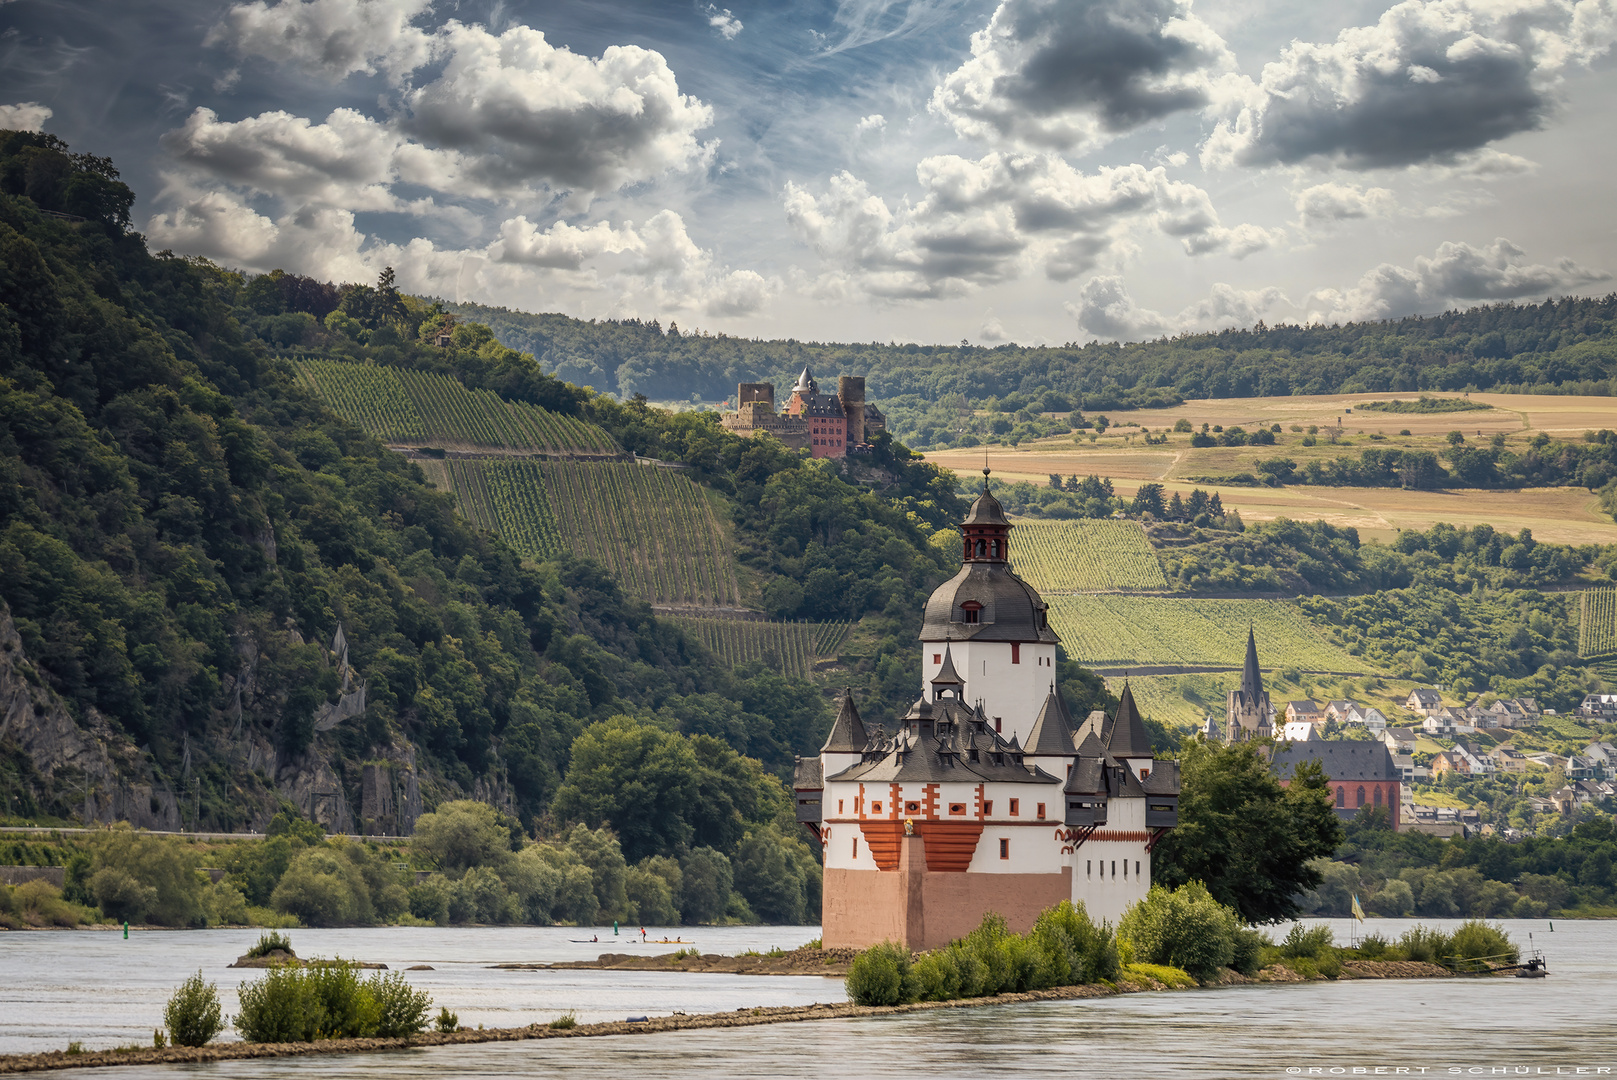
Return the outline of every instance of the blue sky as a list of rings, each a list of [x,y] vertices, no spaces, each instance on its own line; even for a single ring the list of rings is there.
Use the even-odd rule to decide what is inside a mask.
[[[1267,322],[1387,317],[1495,301],[1611,291],[1617,214],[1610,193],[1617,0],[1414,0],[1323,5],[1253,0],[863,0],[801,4],[429,2],[425,0],[258,0],[218,3],[0,0],[0,126],[44,127],[80,149],[113,156],[141,197],[135,217],[153,245],[256,271],[279,268],[338,281],[369,280],[386,264],[411,291],[586,317],[634,316],[747,336],[983,343],[1128,339]]]

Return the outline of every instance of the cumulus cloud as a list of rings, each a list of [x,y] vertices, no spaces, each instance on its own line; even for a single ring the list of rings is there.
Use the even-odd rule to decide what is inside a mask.
[[[1363,188],[1356,185],[1329,182],[1310,186],[1295,194],[1294,205],[1299,215],[1299,223],[1304,229],[1317,230],[1327,228],[1346,220],[1389,216],[1396,208],[1397,204],[1392,192],[1384,187]]]
[[[725,40],[732,40],[740,34],[743,28],[741,21],[733,16],[729,9],[720,10],[710,3],[705,9],[704,13],[710,26]]]
[[[1225,114],[1202,149],[1203,165],[1255,165],[1321,160],[1359,169],[1457,161],[1497,140],[1541,127],[1554,109],[1564,72],[1603,55],[1617,38],[1617,7],[1608,0],[1405,0],[1388,9],[1374,25],[1343,29],[1333,43],[1293,42],[1256,82],[1235,77],[1222,82],[1221,104]]]
[[[883,114],[872,114],[863,117],[856,123],[856,133],[863,134],[873,131],[880,131],[885,129],[887,122]]]
[[[822,195],[788,182],[784,198],[789,225],[838,273],[856,278],[869,293],[888,298],[934,297],[1014,278],[1030,265],[1040,266],[1049,278],[1063,282],[1085,273],[1121,244],[1130,229],[1141,226],[1178,239],[1189,255],[1225,252],[1238,258],[1279,242],[1284,234],[1251,225],[1225,226],[1202,188],[1167,178],[1165,170],[1136,164],[1084,174],[1056,155],[993,153],[975,161],[947,154],[923,159],[916,171],[926,195],[893,210],[861,180],[844,171],[833,178]]]
[[[662,54],[635,46],[611,46],[597,60],[548,44],[543,33],[521,25],[497,36],[480,27],[451,22],[439,34],[449,59],[440,76],[404,95],[410,114],[404,125],[413,135],[463,155],[464,174],[493,189],[520,190],[537,181],[583,193],[611,190],[689,166],[709,151],[696,141],[696,133],[712,123],[711,107],[681,92]]]
[[[1499,238],[1480,248],[1456,241],[1441,243],[1432,257],[1415,258],[1412,268],[1383,263],[1363,275],[1355,286],[1346,290],[1325,289],[1308,297],[1309,322],[1332,322],[1386,318],[1442,310],[1460,303],[1512,300],[1542,296],[1612,279],[1610,273],[1583,267],[1569,259],[1558,260],[1553,266],[1528,263],[1525,252],[1505,238]]]
[[[1211,102],[1214,77],[1235,67],[1233,58],[1218,33],[1192,13],[1190,0],[1002,0],[987,27],[972,36],[971,57],[935,89],[930,107],[961,134],[995,143],[1068,152],[1087,150],[1113,136],[1186,109],[1199,109]]]
[[[433,56],[434,37],[411,24],[430,7],[430,0],[282,0],[272,5],[261,0],[233,5],[210,31],[203,43],[226,48],[239,57],[258,57],[297,67],[313,75],[336,82],[355,72],[371,75],[383,72],[397,79],[427,63]]]
[[[1167,315],[1138,305],[1128,292],[1121,277],[1102,274],[1084,282],[1075,301],[1068,301],[1063,306],[1085,332],[1101,340],[1135,341],[1190,330],[1207,331],[1251,325],[1279,305],[1289,304],[1282,292],[1274,287],[1257,290],[1240,290],[1223,283],[1215,284],[1207,297],[1185,308],[1176,315]]]
[[[53,114],[53,109],[34,102],[26,102],[12,105],[0,104],[0,130],[16,130],[37,131],[42,130],[44,124]]]

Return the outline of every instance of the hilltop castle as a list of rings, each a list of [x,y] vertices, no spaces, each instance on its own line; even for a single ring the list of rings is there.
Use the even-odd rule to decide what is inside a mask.
[[[837,394],[820,394],[817,381],[806,366],[793,387],[783,413],[775,413],[775,391],[772,383],[740,383],[737,390],[737,412],[723,414],[720,422],[725,429],[745,437],[766,431],[792,449],[808,449],[814,458],[841,458],[867,444],[871,435],[886,428],[885,416],[873,405],[865,402],[865,378],[845,376],[839,378]]]
[[[933,593],[925,607],[921,635],[923,692],[891,732],[865,728],[850,694],[844,694],[831,732],[818,758],[799,759],[796,780],[798,817],[824,844],[823,941],[826,947],[862,947],[890,939],[912,950],[939,947],[975,928],[986,912],[999,912],[1018,932],[1028,929],[1039,912],[1065,899],[1083,902],[1093,918],[1114,920],[1149,891],[1152,851],[1158,839],[1177,823],[1178,769],[1174,761],[1157,762],[1128,685],[1114,716],[1098,711],[1075,723],[1055,688],[1057,634],[1049,625],[1047,604],[1009,565],[1011,524],[989,489],[985,483],[962,525],[962,569]]]

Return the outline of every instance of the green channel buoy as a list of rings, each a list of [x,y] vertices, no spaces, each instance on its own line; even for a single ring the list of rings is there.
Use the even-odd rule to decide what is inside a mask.
[[[614,927],[613,932],[616,937],[619,932],[619,928],[617,920],[614,920]]]
[[[129,935],[129,925],[126,919],[123,924],[123,936],[124,940],[127,940]]]

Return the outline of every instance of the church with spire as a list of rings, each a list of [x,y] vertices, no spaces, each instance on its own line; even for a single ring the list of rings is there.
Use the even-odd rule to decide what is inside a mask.
[[[1083,902],[1093,918],[1115,920],[1150,889],[1152,850],[1177,820],[1179,781],[1176,762],[1157,760],[1127,683],[1114,714],[1096,710],[1079,722],[1070,713],[1056,688],[1056,635],[1040,594],[1013,571],[1009,520],[989,489],[986,469],[983,490],[960,525],[962,567],[927,600],[920,637],[922,680],[919,697],[891,727],[864,724],[850,691],[841,696],[831,733],[817,758],[799,759],[795,783],[799,819],[824,847],[823,942],[826,947],[864,947],[888,939],[915,950],[939,947],[973,930],[988,911],[1004,915],[1013,930],[1026,931],[1040,912],[1066,899]]]
[[[1228,692],[1225,741],[1232,743],[1273,737],[1276,710],[1263,686],[1257,653],[1254,630],[1250,628],[1240,687]]]

